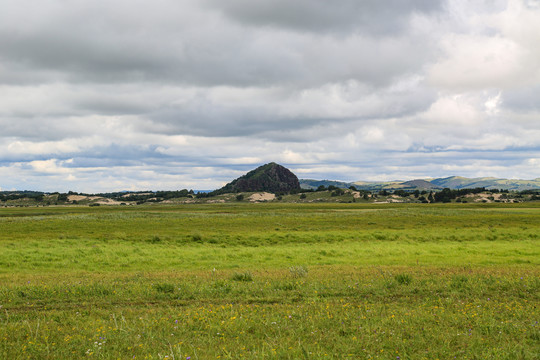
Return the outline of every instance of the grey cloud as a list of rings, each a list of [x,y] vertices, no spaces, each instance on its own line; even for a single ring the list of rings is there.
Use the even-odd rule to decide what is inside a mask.
[[[148,82],[201,84],[203,85],[269,83],[294,76],[295,72],[285,54],[276,53],[275,48],[257,44],[255,39],[243,30],[221,23],[207,12],[197,11],[195,6],[188,6],[191,2],[183,2],[186,12],[175,1],[160,1],[151,5],[96,1],[95,5],[101,12],[90,6],[81,4],[58,8],[47,15],[52,21],[30,25],[23,31],[19,30],[20,24],[9,20],[6,13],[0,16],[4,23],[0,28],[0,64],[11,70],[0,73],[0,81],[4,83],[31,82],[32,76],[35,82],[108,83],[134,82],[143,84]],[[133,7],[139,11],[141,19],[128,16]],[[152,12],[157,13],[154,17],[145,15]],[[117,14],[124,9],[126,14]],[[171,17],[170,13],[176,13],[176,17]],[[275,61],[278,55],[281,61]]]
[[[25,114],[22,117],[20,113],[19,116],[13,117],[6,117],[0,118],[0,124],[2,127],[2,133],[1,137],[11,139],[11,140],[20,139],[36,141],[43,140],[51,141],[63,139],[67,137],[76,136],[79,131],[75,129],[69,129],[69,125],[62,129],[62,123],[67,121],[56,118],[54,113],[47,116],[38,116],[29,114]]]
[[[164,108],[150,115],[154,122],[161,126],[162,132],[171,134],[176,133],[193,135],[198,136],[221,137],[227,137],[259,135],[267,131],[278,128],[285,128],[289,131],[311,126],[325,120],[316,118],[288,118],[277,114],[273,114],[267,109],[251,107],[230,108],[222,105],[211,105],[206,108],[204,112],[199,112],[197,106],[189,107],[172,107]]]
[[[502,106],[518,112],[540,112],[540,84],[532,87],[513,89],[505,91],[502,95]]]
[[[25,31],[19,31],[20,25],[0,15],[5,24],[0,27],[0,62],[8,71],[0,72],[0,83],[24,83],[63,82],[87,84],[98,83],[138,83],[144,86],[149,83],[210,86],[221,85],[244,86],[292,86],[296,88],[352,79],[370,83],[387,85],[390,80],[404,72],[410,73],[420,70],[423,61],[431,55],[426,34],[417,34],[411,39],[404,23],[391,39],[364,36],[350,29],[339,37],[322,37],[316,33],[299,34],[263,28],[248,30],[241,24],[229,23],[206,9],[198,9],[194,2],[185,2],[187,9],[183,13],[175,2],[161,1],[151,6],[133,5],[135,9],[151,15],[140,18],[132,16],[133,9],[126,2],[114,3],[98,1],[94,5],[59,7],[47,14],[51,21],[31,23]],[[280,19],[280,10],[316,24],[321,23],[319,17],[329,16],[332,24],[362,25],[358,17],[372,20],[362,26],[371,30],[382,23],[385,27],[403,23],[413,11],[432,11],[441,7],[437,1],[396,1],[390,5],[376,1],[363,2],[347,1],[341,5],[319,1],[313,2],[259,3],[263,8],[270,5],[276,11],[275,18]],[[211,7],[230,6],[229,13],[236,14],[236,7],[257,10],[257,2],[220,2]],[[177,18],[169,15],[169,6]]]
[[[343,113],[331,107],[318,109],[318,96],[304,101],[299,94],[292,92],[287,99],[283,99],[261,105],[217,103],[203,96],[199,96],[181,104],[162,107],[147,115],[153,122],[145,124],[145,131],[170,134],[186,134],[199,136],[218,137],[256,136],[274,141],[293,141],[306,142],[330,135],[331,125],[347,126],[359,121],[397,117],[411,116],[427,109],[436,98],[436,94],[430,89],[419,86],[414,93],[404,90],[397,91],[390,89],[377,90],[370,88],[351,94],[345,94],[351,98],[343,105],[351,107]],[[321,98],[330,96],[322,92]],[[306,130],[314,130],[309,132],[310,136],[306,136]],[[342,132],[341,128],[335,130],[338,134]],[[313,91],[322,91],[321,88]]]
[[[205,0],[213,8],[219,8],[229,17],[243,24],[258,26],[266,26],[312,32],[361,32],[373,35],[390,35],[398,33],[406,27],[410,15],[416,12],[429,13],[441,10],[443,2],[430,0],[393,0],[389,1],[369,0],[347,0],[335,2],[323,0],[298,0],[294,1],[280,0],[276,1],[256,0],[231,0],[227,1],[215,0]]]

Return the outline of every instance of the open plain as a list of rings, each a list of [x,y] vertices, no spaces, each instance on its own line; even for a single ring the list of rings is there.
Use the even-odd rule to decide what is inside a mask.
[[[540,204],[531,202],[516,204],[312,204],[248,203],[86,207],[80,206],[12,208],[0,208],[0,359],[432,359],[539,359],[540,349]]]

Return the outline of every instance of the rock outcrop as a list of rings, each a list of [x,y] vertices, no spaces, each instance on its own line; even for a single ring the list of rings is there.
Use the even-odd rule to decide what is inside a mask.
[[[300,189],[300,184],[296,175],[286,168],[273,162],[259,167],[236,179],[215,192],[222,193],[253,192],[284,193]]]

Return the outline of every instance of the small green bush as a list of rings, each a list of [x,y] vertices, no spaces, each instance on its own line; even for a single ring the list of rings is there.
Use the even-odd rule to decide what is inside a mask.
[[[155,288],[157,292],[164,293],[174,293],[175,289],[174,285],[173,285],[169,283],[157,283],[159,284],[155,284],[154,287]]]
[[[246,272],[244,273],[234,273],[231,278],[232,280],[237,281],[242,281],[249,282],[253,281],[253,277],[251,273],[250,272]]]
[[[412,276],[408,274],[398,274],[394,277],[396,281],[396,282],[402,285],[409,285],[412,281]]]
[[[289,267],[289,271],[292,277],[297,278],[303,277],[307,276],[308,272],[308,270],[306,267],[302,266],[291,266],[293,267]]]

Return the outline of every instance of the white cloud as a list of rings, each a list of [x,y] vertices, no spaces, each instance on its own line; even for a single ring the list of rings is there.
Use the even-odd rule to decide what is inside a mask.
[[[295,2],[160,0],[153,2],[117,0],[67,3],[56,0],[7,0],[0,14],[0,129],[0,181],[3,188],[94,191],[137,189],[214,188],[265,162],[279,161],[299,172],[300,176],[348,179],[388,179],[446,175],[497,174],[514,177],[540,177],[536,160],[540,151],[540,46],[540,9],[534,0],[452,1],[392,1],[392,6],[378,1],[345,1],[338,5],[320,1]]]
[[[57,159],[50,159],[48,160],[37,161],[32,161],[28,163],[32,168],[33,170],[39,173],[52,173],[50,174],[68,173],[69,170],[61,166]]]
[[[490,97],[484,104],[486,113],[491,116],[495,115],[500,112],[499,106],[501,105],[501,92],[499,92],[496,96]]]
[[[520,0],[509,0],[505,7],[493,12],[482,12],[467,16],[464,12],[460,18],[462,27],[468,28],[468,32],[463,32],[461,28],[442,34],[439,43],[441,55],[436,63],[429,69],[430,82],[437,86],[459,91],[478,90],[494,88],[511,88],[537,84],[540,79],[540,70],[537,64],[540,62],[540,51],[536,45],[540,42],[540,13],[539,9],[528,7]],[[466,4],[463,9],[468,9]]]
[[[528,80],[529,70],[523,67],[525,50],[513,41],[501,37],[475,36],[453,34],[444,39],[442,43],[444,58],[430,69],[430,81],[436,86],[441,86],[459,91],[466,90],[473,90],[489,88],[503,88],[509,86],[514,86]]]

